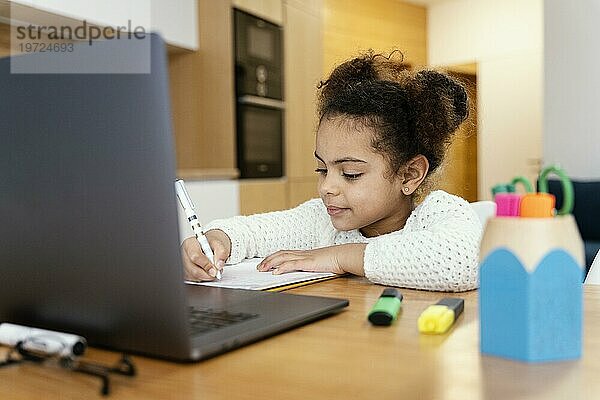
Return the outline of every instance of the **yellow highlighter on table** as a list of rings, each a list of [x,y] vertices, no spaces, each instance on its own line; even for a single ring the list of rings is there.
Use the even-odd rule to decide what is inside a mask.
[[[421,333],[434,334],[443,334],[450,328],[462,312],[464,308],[464,300],[459,298],[445,298],[424,310],[418,319],[418,328]]]

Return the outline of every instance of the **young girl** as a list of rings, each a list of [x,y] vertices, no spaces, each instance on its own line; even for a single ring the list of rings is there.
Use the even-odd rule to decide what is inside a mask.
[[[462,291],[476,288],[478,283],[478,250],[482,227],[477,216],[465,200],[442,191],[433,191],[415,208],[415,196],[429,177],[440,165],[451,136],[468,115],[468,97],[463,86],[448,75],[428,70],[413,72],[403,70],[401,61],[369,52],[336,67],[327,80],[319,84],[318,126],[315,155],[317,164],[319,199],[312,199],[292,209],[214,221],[203,228],[215,255],[216,266],[205,256],[195,238],[185,239],[182,249],[186,278],[192,280],[212,280],[227,261],[233,263],[252,257],[266,257],[258,266],[258,270],[278,274],[294,271],[313,271],[356,274],[378,284],[439,291]]]

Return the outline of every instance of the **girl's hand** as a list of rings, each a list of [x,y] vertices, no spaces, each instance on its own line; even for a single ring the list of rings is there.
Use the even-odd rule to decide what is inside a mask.
[[[222,270],[227,259],[229,258],[231,250],[231,242],[229,237],[222,230],[209,230],[205,235],[214,253],[216,265],[204,254],[196,237],[192,237],[188,238],[182,243],[181,250],[184,269],[184,275],[186,280],[197,281],[210,281],[214,280],[217,274],[217,269]]]
[[[365,245],[358,247],[349,248],[344,245],[333,246],[311,250],[287,250],[279,251],[265,258],[257,267],[258,270],[264,272],[272,269],[274,274],[280,274],[295,271],[326,272],[331,272],[337,274],[343,274],[347,272],[356,273],[355,265],[350,265],[359,263],[362,270],[362,257]],[[346,270],[345,266],[352,267]]]

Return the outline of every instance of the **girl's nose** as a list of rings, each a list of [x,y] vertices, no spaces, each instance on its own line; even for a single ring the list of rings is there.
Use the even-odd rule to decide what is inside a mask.
[[[334,174],[328,174],[323,178],[319,187],[319,191],[322,197],[327,195],[331,196],[335,196],[340,193],[339,184],[335,176],[331,176]]]

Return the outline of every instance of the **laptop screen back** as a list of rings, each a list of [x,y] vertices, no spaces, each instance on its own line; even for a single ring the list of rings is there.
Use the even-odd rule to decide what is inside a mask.
[[[154,342],[158,346],[170,346],[170,352],[188,354],[184,284],[180,262],[175,194],[173,188],[175,165],[170,119],[168,83],[164,45],[159,37],[151,35],[151,72],[144,74],[10,74],[10,59],[0,59],[0,222],[0,320],[81,334],[93,343],[100,343],[115,348],[131,348],[143,336],[158,335],[174,339],[174,343]],[[109,54],[123,63],[135,63],[137,41],[115,41],[80,45],[87,59],[100,61]],[[23,63],[60,63],[60,53],[21,56]]]

